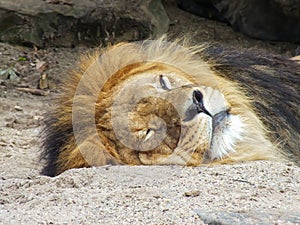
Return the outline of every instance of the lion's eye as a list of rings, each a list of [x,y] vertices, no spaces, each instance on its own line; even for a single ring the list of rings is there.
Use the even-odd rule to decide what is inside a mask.
[[[165,90],[170,90],[172,88],[171,85],[170,81],[169,80],[166,76],[160,75],[159,78],[160,83],[161,87]]]
[[[145,140],[144,138],[145,141],[152,137],[154,134],[154,130],[150,128],[148,128],[145,132]]]

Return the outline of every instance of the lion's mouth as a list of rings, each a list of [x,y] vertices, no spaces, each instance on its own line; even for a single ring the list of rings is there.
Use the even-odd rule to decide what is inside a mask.
[[[212,117],[212,122],[213,134],[214,132],[218,127],[220,124],[224,123],[224,121],[228,116],[229,115],[228,110],[223,110],[225,111],[222,111],[216,114]]]
[[[235,146],[236,142],[242,139],[242,135],[244,127],[242,119],[237,115],[230,114],[229,111],[231,109],[227,109],[218,113],[213,116],[212,123],[212,133],[210,147],[205,153],[203,159],[202,163],[209,163],[215,160],[221,159],[222,158],[230,153],[235,152]]]

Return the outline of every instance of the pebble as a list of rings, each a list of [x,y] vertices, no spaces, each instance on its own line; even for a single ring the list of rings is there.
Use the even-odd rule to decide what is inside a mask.
[[[23,111],[23,108],[20,106],[17,105],[13,108],[17,111]]]
[[[0,146],[7,146],[7,143],[3,142],[0,141]]]
[[[194,190],[192,191],[188,191],[184,193],[184,196],[189,197],[195,197],[200,195],[200,191],[198,190]]]

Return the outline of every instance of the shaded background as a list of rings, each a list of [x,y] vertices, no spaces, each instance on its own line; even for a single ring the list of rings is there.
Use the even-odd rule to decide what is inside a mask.
[[[0,0],[0,41],[29,46],[46,47],[53,46],[72,47],[80,45],[87,45],[91,46],[122,41],[133,41],[148,38],[154,38],[166,33],[177,35],[183,34],[191,36],[195,42],[204,41],[215,41],[227,44],[238,44],[245,47],[256,46],[273,49],[280,53],[282,52],[292,56],[299,54],[300,50],[297,45],[300,41],[300,0],[176,0],[146,0],[142,1],[134,0],[117,0],[113,1],[105,0],[101,1],[93,0],[82,1],[78,0],[26,0],[20,1]],[[268,41],[264,44],[247,37]],[[288,42],[292,43],[278,43],[273,41]],[[282,46],[277,48],[271,45]]]

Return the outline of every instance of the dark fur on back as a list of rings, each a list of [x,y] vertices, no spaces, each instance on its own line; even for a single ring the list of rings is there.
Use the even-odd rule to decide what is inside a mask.
[[[42,144],[43,151],[41,157],[42,159],[46,161],[46,165],[43,169],[41,173],[42,174],[44,175],[54,177],[57,173],[57,167],[56,163],[58,159],[59,153],[60,148],[65,145],[68,140],[70,140],[70,136],[74,133],[73,132],[72,126],[68,127],[63,127],[59,128],[53,125],[57,120],[57,119],[53,117],[49,117],[44,120],[45,126],[43,133],[42,141],[43,145]]]
[[[300,156],[300,76],[300,65],[294,61],[280,56],[271,54],[263,51],[253,50],[239,50],[231,48],[215,47],[210,47],[204,53],[207,60],[212,61],[215,65],[213,68],[219,75],[241,84],[250,98],[253,99],[253,103],[262,120],[267,126],[273,139],[278,142],[282,147],[284,152],[290,153],[290,157],[299,162]]]

